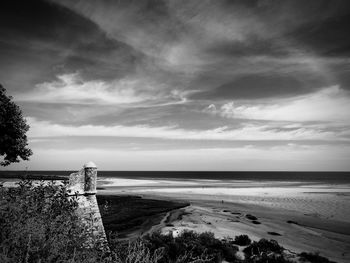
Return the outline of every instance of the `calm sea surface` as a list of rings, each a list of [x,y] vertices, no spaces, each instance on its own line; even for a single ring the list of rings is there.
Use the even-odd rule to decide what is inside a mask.
[[[280,181],[322,182],[335,183],[350,183],[350,172],[274,172],[270,171],[264,172],[243,172],[237,171],[233,172],[193,171],[98,171],[98,177],[115,177],[133,179],[149,179],[153,178],[176,179],[201,179],[224,180],[239,180]],[[74,171],[0,171],[0,176],[3,177],[29,174],[30,175],[54,175],[67,176]]]

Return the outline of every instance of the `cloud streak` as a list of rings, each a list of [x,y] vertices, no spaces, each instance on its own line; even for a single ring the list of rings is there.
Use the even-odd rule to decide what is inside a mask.
[[[278,100],[262,103],[257,102],[252,105],[239,103],[230,102],[222,105],[218,111],[213,103],[204,111],[230,118],[261,120],[278,121],[286,121],[301,122],[312,121],[337,123],[345,125],[349,125],[350,115],[350,99],[349,92],[340,89],[339,86],[331,86],[306,95],[294,97],[283,100]]]
[[[18,94],[15,99],[19,101],[31,102],[60,103],[97,104],[115,104],[134,103],[149,99],[151,97],[142,97],[142,94],[137,95],[135,91],[141,93],[140,89],[145,89],[145,83],[141,83],[136,80],[130,79],[123,79],[111,82],[107,82],[98,80],[90,81],[85,81],[76,73],[74,74],[67,74],[58,76],[58,81],[48,82],[36,85],[35,89],[27,93]]]
[[[286,125],[284,130],[279,126],[248,124],[244,125],[240,128],[232,129],[226,126],[216,128],[209,130],[186,130],[172,126],[153,127],[148,125],[128,126],[118,125],[114,126],[88,125],[74,126],[55,124],[45,121],[38,121],[32,118],[27,118],[31,127],[29,134],[30,138],[36,138],[64,136],[89,136],[126,137],[134,137],[166,139],[181,140],[226,140],[230,141],[249,140],[339,140],[349,140],[341,133],[337,133],[333,131],[326,131],[312,127],[294,126]],[[344,134],[349,136],[349,131]]]

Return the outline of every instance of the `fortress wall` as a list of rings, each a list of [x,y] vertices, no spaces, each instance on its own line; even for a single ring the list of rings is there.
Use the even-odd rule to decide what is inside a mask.
[[[96,245],[103,249],[108,249],[108,245],[106,236],[101,216],[96,198],[97,168],[95,164],[89,161],[80,171],[70,174],[68,188],[71,198],[76,198],[78,205],[77,213],[85,227],[87,232],[90,236],[89,244],[85,244],[92,247]]]

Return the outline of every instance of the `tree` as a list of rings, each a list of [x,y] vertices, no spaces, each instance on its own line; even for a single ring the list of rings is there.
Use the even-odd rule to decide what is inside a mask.
[[[7,96],[5,88],[0,84],[0,155],[3,159],[0,163],[1,166],[6,166],[14,162],[19,162],[19,158],[25,160],[29,160],[29,156],[32,155],[32,151],[26,146],[28,146],[26,133],[29,129],[29,125],[27,125],[26,121],[23,117],[20,109],[12,100],[12,96]]]

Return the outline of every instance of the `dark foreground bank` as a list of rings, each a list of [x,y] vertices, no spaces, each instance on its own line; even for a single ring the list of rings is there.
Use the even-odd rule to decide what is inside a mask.
[[[114,232],[117,233],[118,238],[135,238],[146,233],[155,225],[160,223],[168,212],[188,206],[190,203],[150,199],[144,199],[138,196],[125,196],[101,195],[96,197],[97,198],[106,233]]]

